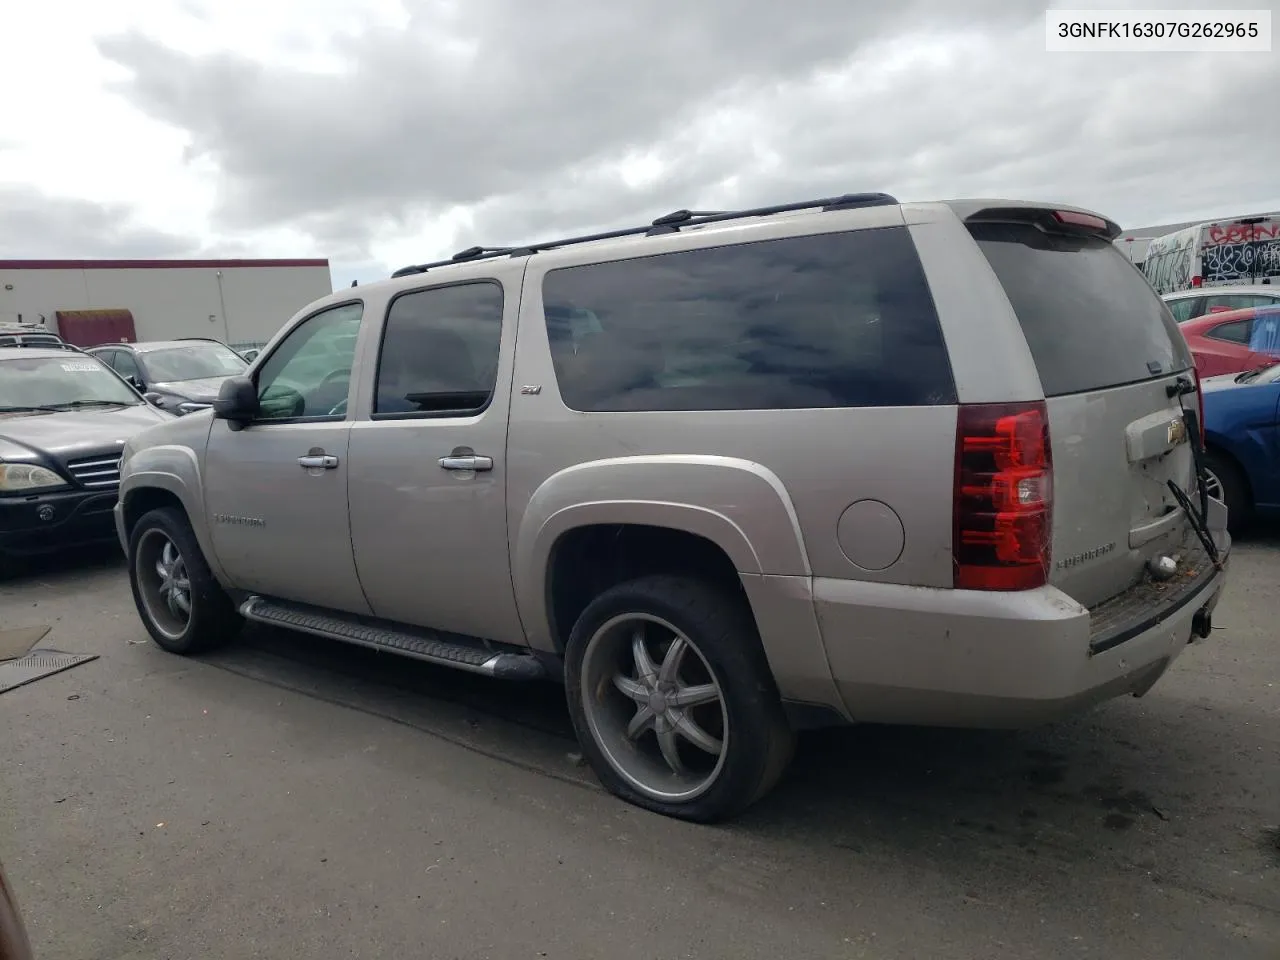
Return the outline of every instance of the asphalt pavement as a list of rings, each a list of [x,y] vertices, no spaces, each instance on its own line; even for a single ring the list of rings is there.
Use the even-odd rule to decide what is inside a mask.
[[[152,646],[137,620],[123,567],[115,555],[43,564],[20,579],[0,583],[0,628],[48,625],[44,646],[99,659],[0,695],[0,858],[16,890],[39,960],[181,960],[286,958],[771,958],[1142,958],[1280,959],[1280,592],[1280,531],[1238,545],[1213,638],[1187,651],[1151,694],[1110,703],[1074,721],[1030,732],[1001,733],[869,728],[808,734],[778,791],[727,827],[697,827],[635,810],[604,793],[577,757],[560,691],[551,685],[511,686],[283,632],[251,628],[237,645],[202,659],[182,660]]]

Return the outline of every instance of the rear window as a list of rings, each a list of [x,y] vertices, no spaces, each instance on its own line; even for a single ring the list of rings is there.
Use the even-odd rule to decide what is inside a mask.
[[[923,271],[907,229],[898,227],[764,241],[558,269],[545,276],[543,291],[547,326],[560,393],[568,407],[581,411],[780,409],[948,404],[956,400],[948,357]]]
[[[1109,241],[1102,238],[1049,235],[1031,224],[981,223],[969,227],[1000,281],[1015,311],[1035,361],[1046,397],[1092,391],[1151,379],[1191,368],[1192,360],[1169,309],[1144,278]]]

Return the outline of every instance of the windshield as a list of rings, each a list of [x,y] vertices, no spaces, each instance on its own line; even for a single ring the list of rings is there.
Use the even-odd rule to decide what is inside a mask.
[[[135,405],[141,402],[137,394],[97,359],[86,356],[71,356],[51,358],[33,357],[16,350],[17,356],[0,358],[0,412],[65,406],[107,404]]]
[[[248,364],[230,348],[218,343],[195,343],[187,345],[150,351],[143,354],[150,382],[162,383],[239,375],[248,368]]]

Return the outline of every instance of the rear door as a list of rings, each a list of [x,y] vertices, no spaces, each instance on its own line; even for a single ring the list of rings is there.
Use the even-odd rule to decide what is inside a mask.
[[[1140,579],[1148,559],[1179,544],[1188,530],[1186,520],[1166,482],[1171,479],[1190,494],[1195,490],[1194,460],[1178,399],[1169,390],[1179,375],[1191,377],[1192,358],[1167,306],[1105,237],[1058,234],[1040,224],[1021,222],[970,223],[970,230],[1002,284],[1027,339],[1047,400],[1053,463],[1054,497],[1051,582],[1085,606],[1093,606],[1123,591]],[[1196,398],[1193,393],[1182,400],[1194,411]]]

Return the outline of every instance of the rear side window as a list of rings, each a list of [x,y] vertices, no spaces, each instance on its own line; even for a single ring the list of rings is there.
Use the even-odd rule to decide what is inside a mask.
[[[1245,345],[1249,343],[1253,323],[1252,319],[1223,323],[1214,327],[1206,334],[1211,338],[1224,341]]]
[[[544,278],[543,296],[555,370],[564,403],[579,411],[673,411],[931,405],[957,402],[948,357],[923,271],[907,229],[896,227],[765,241],[558,269]]]
[[[970,230],[1000,280],[1018,318],[1036,364],[1045,394],[1050,397],[1092,391],[1151,379],[1191,368],[1192,360],[1169,309],[1137,270],[1104,238],[1066,236],[1046,233],[1033,225],[1013,223],[971,223]]]
[[[1202,298],[1184,297],[1167,303],[1176,322],[1180,324],[1189,320],[1196,314],[1197,307],[1203,302]]]

